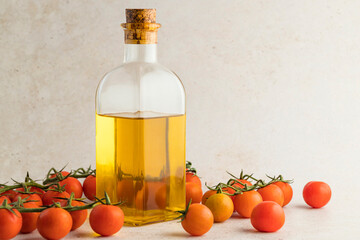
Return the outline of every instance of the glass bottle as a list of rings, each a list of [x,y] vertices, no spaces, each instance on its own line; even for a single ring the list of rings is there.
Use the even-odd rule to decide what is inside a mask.
[[[125,224],[135,226],[175,219],[180,215],[176,212],[185,208],[185,93],[183,85],[177,75],[157,62],[157,31],[160,26],[155,20],[156,16],[156,9],[126,9],[126,23],[122,24],[125,32],[125,40],[124,63],[119,67],[106,74],[99,84],[96,93],[96,161],[97,197],[103,198],[105,190],[112,201],[123,201],[122,209],[125,215]]]

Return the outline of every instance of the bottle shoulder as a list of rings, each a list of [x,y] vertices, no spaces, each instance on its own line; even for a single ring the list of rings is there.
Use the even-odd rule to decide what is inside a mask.
[[[162,84],[170,85],[169,84],[181,86],[182,90],[185,91],[183,84],[177,74],[168,68],[163,65],[159,63],[141,62],[128,62],[130,63],[125,63],[106,73],[99,83],[98,86],[97,92],[106,86],[117,85],[130,85],[128,84],[137,85],[144,84],[148,85],[152,83],[157,85]]]

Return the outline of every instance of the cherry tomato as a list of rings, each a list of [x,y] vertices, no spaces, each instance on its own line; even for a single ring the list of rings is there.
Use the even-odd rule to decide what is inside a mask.
[[[158,208],[160,209],[164,209],[166,208],[167,194],[166,186],[165,184],[163,185],[157,189],[155,197],[155,201]]]
[[[207,193],[206,191],[202,197],[202,204],[205,204],[208,198],[213,195],[217,193],[217,191],[213,190],[208,190]]]
[[[119,201],[123,201],[126,202],[127,205],[129,205],[133,204],[133,196],[134,196],[136,192],[135,191],[134,183],[132,179],[125,179],[125,178],[117,182],[117,198]]]
[[[88,213],[89,212],[85,209],[86,210],[81,210],[73,211],[69,212],[72,218],[72,224],[71,231],[72,231],[82,226],[86,220]],[[71,204],[73,207],[80,206],[84,206],[84,203],[79,201],[74,201],[74,199],[71,203]],[[60,203],[62,207],[67,206],[67,202]]]
[[[199,185],[200,188],[201,186],[201,181],[197,175],[195,173],[191,172],[186,172],[186,182],[193,182]]]
[[[240,183],[236,182],[235,182],[232,184],[231,185],[238,188],[242,189],[246,186],[244,186],[245,185],[250,186],[252,186],[252,183],[247,180],[243,179],[236,179],[240,182],[242,183],[241,185]],[[242,185],[243,183],[244,185],[243,185]]]
[[[8,191],[1,193],[0,196],[7,196],[12,202],[14,198],[17,193],[16,191],[12,190],[8,190]]]
[[[40,213],[37,223],[37,228],[41,236],[47,239],[60,239],[64,237],[70,232],[72,225],[72,218],[69,212],[61,208],[48,208]]]
[[[37,225],[37,220],[40,214],[40,212],[23,212],[25,213],[21,213],[23,221],[22,222],[22,226],[20,232],[23,233],[30,233],[34,231],[36,229]],[[27,202],[22,205],[26,208],[38,208],[39,206],[37,203],[33,202]]]
[[[213,214],[215,223],[216,222],[223,222],[230,218],[234,210],[234,206],[232,201],[230,197],[222,193],[218,193],[213,195],[208,198],[205,204],[211,211]]]
[[[320,208],[324,206],[330,201],[331,197],[331,190],[329,186],[329,185],[324,182],[314,181],[310,181],[312,182],[307,183],[304,188],[303,191],[303,197],[306,203],[310,206],[314,208]]]
[[[42,199],[42,197],[45,192],[45,191],[40,188],[36,187],[30,187],[29,191],[35,193],[37,193]]]
[[[12,202],[11,201],[7,196],[0,196],[0,204],[1,206],[6,198],[8,204]]]
[[[253,209],[253,210],[251,214],[251,223],[256,230],[263,232],[274,232],[278,230],[284,225],[285,221],[285,215],[283,209],[280,205],[273,201],[265,201],[260,203]]]
[[[28,189],[30,193],[34,193],[38,194],[42,199],[42,195],[46,192],[40,188],[36,187],[32,187],[28,188]],[[21,188],[17,189],[17,191],[21,192],[25,192],[24,188]]]
[[[55,175],[56,174],[52,174],[51,173],[50,178],[55,178],[56,175],[60,176],[61,175],[63,177],[65,177],[69,175],[70,173],[66,171],[62,171],[60,172]]]
[[[108,205],[97,205],[97,206],[93,208],[90,214],[89,220],[91,228],[97,233],[101,235],[102,236],[110,236],[116,233],[122,228],[124,221],[124,214],[120,207],[116,206]]]
[[[146,204],[148,201],[148,189],[147,184],[138,184],[140,185],[136,186],[135,204],[136,209],[139,209],[144,210],[146,208]]]
[[[11,210],[5,209],[0,209],[0,239],[10,239],[15,237],[19,232],[21,228],[22,224],[22,217],[18,210],[14,209],[12,210],[16,213],[15,214],[10,211]]]
[[[35,194],[22,193],[18,193],[16,196],[15,194],[14,201],[17,201],[19,197],[23,200],[28,201],[34,201],[35,204],[39,206],[42,206],[43,203],[41,197],[37,194],[33,193]]]
[[[83,190],[85,195],[89,200],[93,201],[95,200],[96,192],[96,177],[92,175],[90,175],[84,180],[83,185]]]
[[[210,209],[204,205],[196,203],[190,205],[188,210],[184,219],[181,223],[185,231],[194,236],[200,236],[204,234],[210,230],[213,224],[214,220],[213,214],[212,213]]]
[[[75,198],[81,198],[83,193],[82,185],[78,179],[71,177],[69,177],[59,182],[60,185],[65,187],[65,191],[70,195],[73,191],[75,195]]]
[[[257,190],[261,195],[263,200],[264,201],[273,201],[277,203],[281,206],[283,206],[284,200],[284,196],[283,192],[280,187],[276,186],[278,185],[271,184]]]
[[[202,198],[202,190],[200,186],[199,188],[199,185],[193,182],[187,182],[186,185],[186,205],[188,205],[190,201],[190,198],[192,201],[190,202],[195,203],[200,203]]]
[[[253,191],[248,191],[244,192],[241,194],[236,195],[234,199],[234,207],[236,211],[237,212],[243,217],[248,218],[250,217],[253,210],[255,206],[263,201],[261,194],[256,191],[252,190]]]
[[[274,182],[276,183],[272,183],[277,186],[283,191],[284,197],[284,201],[283,206],[286,206],[291,200],[293,195],[293,191],[291,185],[289,183],[281,182]]]
[[[59,197],[64,198],[68,198],[71,196],[66,192],[61,192],[49,190],[43,196],[43,205],[46,206],[51,205],[55,202],[63,203],[64,201],[66,204],[67,200],[60,199],[56,199]]]

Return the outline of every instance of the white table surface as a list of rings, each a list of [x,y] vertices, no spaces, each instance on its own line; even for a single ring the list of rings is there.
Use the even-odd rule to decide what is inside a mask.
[[[359,220],[360,208],[358,202],[360,195],[357,187],[349,188],[338,185],[332,186],[333,195],[331,201],[323,209],[313,209],[307,206],[302,198],[302,185],[296,183],[293,185],[294,191],[294,196],[292,201],[288,206],[284,207],[286,218],[285,224],[277,233],[262,233],[255,231],[251,224],[249,219],[240,219],[236,213],[230,219],[223,223],[215,223],[210,231],[204,235],[195,239],[328,239],[356,239],[360,234]],[[160,223],[138,227],[129,227],[125,226],[115,235],[103,239],[182,239],[192,237],[183,230],[179,221],[170,221],[172,222]],[[87,220],[83,226],[75,231],[67,235],[64,239],[88,239],[97,236],[91,229]],[[30,234],[24,234],[18,235],[15,239],[31,240],[42,239],[37,230]]]

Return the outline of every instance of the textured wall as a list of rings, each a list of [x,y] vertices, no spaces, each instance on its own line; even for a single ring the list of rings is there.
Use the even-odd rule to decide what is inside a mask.
[[[355,169],[359,169],[360,149],[360,32],[359,1],[290,1],[286,0],[260,1],[156,1],[152,3],[140,1],[87,1],[83,0],[53,1],[14,1],[0,0],[0,116],[0,182],[6,182],[10,177],[21,179],[28,169],[35,178],[43,176],[45,170],[53,166],[59,168],[68,163],[72,167],[95,165],[94,95],[98,82],[106,72],[121,64],[123,55],[123,32],[119,25],[124,21],[124,9],[135,7],[155,7],[158,11],[158,22],[164,24],[159,33],[159,60],[179,74],[187,90],[187,157],[198,167],[203,179],[212,183],[226,176],[224,171],[243,168],[251,172],[275,174],[280,173],[293,177],[301,183],[312,178],[324,179],[335,185],[334,174],[347,174],[355,178]]]

